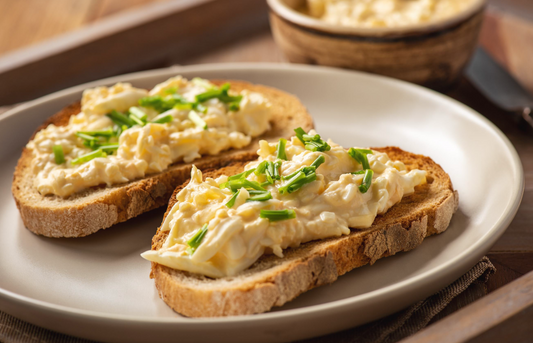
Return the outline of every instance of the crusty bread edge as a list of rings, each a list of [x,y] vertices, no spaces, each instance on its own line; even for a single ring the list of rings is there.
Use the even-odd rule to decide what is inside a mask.
[[[24,148],[15,170],[12,187],[12,193],[25,226],[34,233],[50,237],[83,237],[129,219],[156,208],[166,205],[176,186],[186,181],[190,176],[190,171],[193,164],[204,170],[219,169],[232,162],[239,161],[249,161],[255,159],[257,155],[255,150],[259,139],[270,138],[268,133],[254,139],[250,145],[242,149],[224,152],[217,156],[205,156],[188,164],[180,163],[172,166],[166,171],[124,184],[108,188],[99,196],[95,196],[89,201],[71,204],[67,201],[61,206],[44,206],[37,204],[26,196],[22,185],[24,178],[28,175],[32,157],[31,150]],[[296,97],[280,90],[260,85],[251,84],[247,82],[230,80],[232,87],[257,91],[267,95],[273,101],[285,101],[290,109],[296,113],[281,113],[277,114],[289,117],[289,121],[293,120],[293,115],[299,119],[298,125],[309,131],[313,126],[313,120],[303,105]],[[70,105],[51,117],[37,129],[32,138],[37,132],[50,124],[54,124],[59,126],[68,124],[69,117],[79,112],[80,103]],[[212,80],[218,85],[228,80]]]
[[[324,249],[296,262],[272,268],[266,277],[252,283],[229,289],[206,289],[191,287],[175,281],[173,274],[180,272],[153,262],[151,276],[155,280],[155,284],[161,298],[178,313],[191,317],[212,317],[253,314],[265,312],[276,306],[281,306],[302,293],[321,285],[332,283],[340,276],[355,268],[374,263],[379,259],[404,251],[409,251],[420,245],[426,237],[445,231],[458,207],[458,193],[454,190],[449,181],[451,192],[440,203],[433,213],[421,214],[406,227],[399,222],[374,231],[370,230],[367,234],[353,237],[348,243],[333,245],[331,249]],[[161,235],[155,235],[152,248],[159,246],[161,242]]]

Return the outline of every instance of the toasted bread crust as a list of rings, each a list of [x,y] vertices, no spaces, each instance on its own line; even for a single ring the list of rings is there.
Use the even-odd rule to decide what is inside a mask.
[[[447,228],[458,205],[458,194],[454,190],[449,177],[440,166],[427,157],[406,152],[396,147],[372,148],[387,153],[392,159],[404,162],[408,169],[422,169],[428,172],[428,183],[417,187],[414,194],[407,196],[383,215],[377,216],[371,228],[364,230],[352,229],[351,234],[337,238],[333,238],[305,243],[299,247],[285,250],[283,259],[272,255],[264,255],[252,266],[235,277],[213,279],[200,275],[172,269],[153,262],[151,276],[154,280],[161,298],[177,312],[190,317],[211,317],[260,313],[282,305],[304,292],[321,285],[333,282],[340,276],[355,268],[368,264],[372,264],[379,259],[416,248],[428,236],[442,232]],[[232,164],[223,169],[204,173],[204,177],[215,177],[222,174],[230,175],[241,172],[246,162]],[[158,250],[169,233],[158,230],[152,241],[152,250]],[[183,186],[177,188],[170,201],[165,218],[176,201],[176,194]]]
[[[292,129],[299,126],[307,130],[313,127],[312,119],[304,107],[297,98],[279,90],[268,87],[240,81],[213,80],[217,85],[230,81],[232,90],[238,91],[245,89],[261,93],[272,103],[273,117],[271,121],[272,128],[260,137],[253,139],[250,145],[242,149],[228,150],[216,156],[205,156],[190,163],[175,163],[163,172],[149,175],[142,179],[109,187],[94,187],[66,198],[55,196],[42,196],[33,186],[33,176],[31,170],[32,151],[24,148],[15,170],[12,188],[13,195],[25,226],[34,233],[50,237],[82,237],[124,221],[161,206],[166,205],[175,187],[188,179],[193,164],[203,170],[219,169],[233,162],[249,161],[257,158],[258,140],[276,140],[281,137],[290,137],[293,133]],[[39,127],[32,137],[40,130],[51,124],[63,126],[68,124],[70,116],[80,112],[80,102],[69,106],[51,117]]]

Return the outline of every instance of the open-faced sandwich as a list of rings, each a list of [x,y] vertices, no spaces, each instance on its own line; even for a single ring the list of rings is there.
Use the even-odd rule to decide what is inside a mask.
[[[416,248],[428,236],[442,232],[447,228],[458,203],[458,197],[447,174],[428,157],[407,152],[395,147],[363,149],[355,148],[346,149],[330,141],[325,141],[315,132],[297,128],[295,137],[274,142],[260,141],[259,160],[248,162],[235,162],[223,168],[203,173],[193,166],[190,181],[175,190],[162,223],[152,241],[152,249],[141,255],[152,263],[152,276],[162,299],[177,312],[192,317],[209,317],[261,313],[282,305],[309,289],[335,281],[339,275],[384,257]]]
[[[210,81],[197,78],[190,80],[177,76],[157,85],[150,91],[134,87],[124,82],[113,86],[86,89],[80,102],[67,107],[47,120],[35,133],[23,151],[15,171],[12,191],[25,226],[35,233],[52,237],[74,237],[85,236],[160,206],[166,205],[174,189],[189,178],[193,162],[199,168],[206,170],[218,169],[230,163],[249,161],[257,158],[258,139],[275,140],[292,135],[291,127],[300,125],[308,129],[312,128],[312,119],[297,98],[279,90],[240,81]]]

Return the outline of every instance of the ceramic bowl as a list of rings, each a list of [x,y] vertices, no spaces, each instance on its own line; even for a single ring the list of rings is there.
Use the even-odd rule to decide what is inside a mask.
[[[346,27],[329,24],[294,10],[304,5],[305,0],[267,0],[270,7],[270,20],[274,38],[289,60],[294,63],[317,64],[364,71],[389,76],[436,89],[444,89],[450,86],[459,76],[474,52],[482,22],[486,0],[474,0],[471,6],[451,18],[442,21],[395,28],[360,28]]]

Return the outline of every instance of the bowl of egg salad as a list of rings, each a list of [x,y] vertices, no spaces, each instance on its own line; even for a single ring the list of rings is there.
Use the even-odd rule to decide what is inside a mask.
[[[389,76],[436,89],[445,89],[456,81],[472,55],[476,46],[486,4],[486,0],[267,0],[270,7],[270,20],[274,38],[289,60],[294,63],[317,64],[364,71]]]

